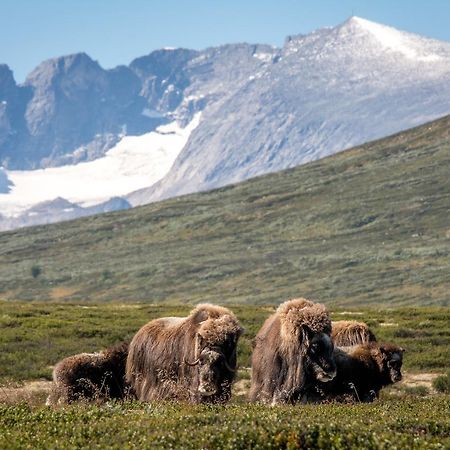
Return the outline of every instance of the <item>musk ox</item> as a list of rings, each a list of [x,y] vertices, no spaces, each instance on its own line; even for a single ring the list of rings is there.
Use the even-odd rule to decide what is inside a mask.
[[[363,322],[351,321],[332,321],[332,327],[331,336],[335,346],[340,347],[350,346],[372,342],[376,342],[376,338],[367,324]]]
[[[187,318],[162,318],[150,321],[140,329],[131,341],[126,368],[126,379],[139,400],[146,401],[165,399],[171,400],[183,400],[196,403],[203,402],[219,403],[226,402],[231,397],[231,385],[235,375],[237,360],[236,349],[238,339],[243,330],[234,314],[226,308],[208,304],[198,305]]]
[[[336,367],[332,356],[333,352],[333,344],[330,337],[331,329],[331,321],[328,313],[324,305],[317,304],[302,298],[286,301],[278,307],[275,313],[266,320],[254,341],[254,348],[252,356],[252,376],[250,394],[250,400],[273,404],[303,402],[303,395],[310,383],[320,380],[324,382],[332,379],[335,375]]]
[[[53,371],[53,386],[46,403],[48,405],[55,405],[65,403],[71,403],[77,400],[102,400],[123,398],[127,392],[127,388],[125,384],[125,368],[128,351],[128,342],[124,342],[97,353],[82,353],[65,358],[56,365]]]
[[[327,401],[331,400],[345,402],[349,401],[366,402],[371,402],[377,398],[381,389],[402,379],[401,371],[404,349],[392,344],[381,344],[377,342],[373,342],[349,347],[335,348],[334,355],[337,368],[336,377],[328,383],[317,383],[317,389],[308,399],[314,401]]]

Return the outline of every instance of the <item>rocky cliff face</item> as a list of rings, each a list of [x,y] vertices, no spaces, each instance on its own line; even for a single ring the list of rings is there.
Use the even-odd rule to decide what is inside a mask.
[[[162,49],[135,60],[128,67],[122,66],[106,71],[84,53],[70,55],[44,61],[28,76],[23,86],[17,86],[7,65],[0,65],[0,164],[9,169],[30,169],[70,164],[99,158],[124,135],[140,135],[153,130],[158,126],[176,118],[181,124],[187,124],[197,112],[226,95],[258,68],[262,62],[252,57],[259,47],[246,44],[237,44],[199,51],[180,49]]]

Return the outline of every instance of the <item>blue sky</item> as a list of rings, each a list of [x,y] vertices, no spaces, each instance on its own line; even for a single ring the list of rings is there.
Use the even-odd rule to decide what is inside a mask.
[[[281,46],[285,37],[290,34],[307,33],[320,27],[337,25],[350,16],[355,15],[404,30],[443,40],[450,41],[450,0],[250,0],[62,0],[0,0],[0,63],[7,63],[14,73],[17,82],[22,82],[30,71],[44,59],[76,52],[84,51],[106,68],[129,63],[133,58],[147,54],[155,49],[165,47],[183,47],[199,49],[227,43],[238,42],[266,43]]]

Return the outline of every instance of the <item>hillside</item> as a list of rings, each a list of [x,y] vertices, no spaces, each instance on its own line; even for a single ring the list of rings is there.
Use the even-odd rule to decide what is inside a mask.
[[[125,211],[95,216],[65,223],[0,233],[0,298],[44,300],[54,299],[171,302],[266,303],[301,295],[340,305],[384,304],[407,305],[448,305],[450,298],[450,178],[448,174],[450,159],[450,117],[292,169],[263,176],[232,186],[201,194],[195,194]]]

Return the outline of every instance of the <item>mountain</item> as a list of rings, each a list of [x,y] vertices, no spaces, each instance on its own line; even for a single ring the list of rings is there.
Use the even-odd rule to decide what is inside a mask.
[[[97,214],[120,210],[124,210],[131,207],[128,201],[120,197],[113,197],[106,201],[89,207],[82,207],[63,198],[58,197],[53,200],[39,203],[28,209],[24,212],[12,218],[8,217],[0,218],[0,231],[3,231],[16,228],[30,226],[37,224],[49,224]]]
[[[0,192],[0,229],[23,226],[23,217],[28,216],[27,224],[38,223],[43,217],[27,214],[34,205],[60,197],[83,208],[103,203],[113,197],[121,197],[134,206],[188,193],[207,190],[315,160],[353,146],[406,129],[450,113],[450,44],[404,32],[355,17],[336,27],[321,29],[307,35],[289,36],[282,49],[256,44],[230,44],[198,51],[186,49],[162,49],[136,59],[128,65],[105,71],[84,52],[44,61],[27,78],[23,85],[16,85],[8,66],[0,65],[0,163],[9,182],[8,192]]]
[[[405,132],[291,169],[262,176],[210,192],[193,194],[122,211],[99,215],[62,223],[0,233],[0,298],[34,300],[45,299],[137,301],[159,302],[272,303],[301,295],[331,304],[348,305],[450,305],[450,238],[449,217],[450,193],[450,116]]]
[[[394,133],[450,113],[450,44],[424,38],[354,17],[336,28],[318,30],[310,35],[289,37],[276,59],[249,78],[217,108],[204,113],[204,120],[194,132],[169,173],[158,184],[127,197],[134,205],[225,185],[265,173],[288,168],[332,154],[343,149]]]

